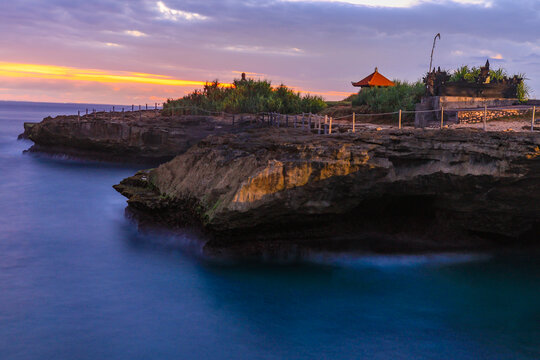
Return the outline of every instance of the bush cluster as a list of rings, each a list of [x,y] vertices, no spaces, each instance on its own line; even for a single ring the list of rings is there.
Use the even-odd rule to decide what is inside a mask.
[[[405,81],[393,80],[396,86],[390,87],[374,87],[361,89],[358,94],[351,97],[353,106],[359,106],[366,105],[371,113],[379,113],[394,112],[400,110],[414,110],[416,103],[420,102],[421,97],[425,94],[425,85],[420,81],[413,83],[409,83]]]
[[[526,75],[524,74],[516,74],[509,77],[505,69],[501,68],[495,70],[490,69],[489,74],[490,82],[501,82],[506,79],[516,77],[523,80],[517,84],[517,96],[520,101],[526,101],[530,93],[530,87],[525,83]],[[477,67],[473,67],[469,68],[467,65],[463,65],[455,70],[450,76],[449,82],[458,82],[463,81],[467,82],[474,83],[478,82],[481,70]]]
[[[195,108],[213,112],[242,113],[277,112],[284,114],[296,114],[304,112],[318,113],[327,106],[322,97],[309,95],[303,96],[284,85],[273,88],[270,81],[249,79],[243,80],[236,79],[230,87],[221,87],[217,80],[206,84],[202,90],[197,90],[177,100],[168,99],[163,108],[165,113],[170,113],[172,107],[176,111],[187,108],[191,114],[206,113]]]

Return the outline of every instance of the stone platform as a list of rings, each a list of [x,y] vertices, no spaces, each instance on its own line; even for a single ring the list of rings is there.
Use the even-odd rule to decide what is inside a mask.
[[[415,127],[419,128],[439,126],[441,122],[441,108],[444,107],[444,124],[455,124],[460,122],[460,112],[482,111],[485,106],[490,107],[504,107],[513,106],[519,104],[519,99],[493,98],[467,97],[443,96],[422,97],[421,103],[417,104],[415,110],[418,111],[430,111],[428,112],[419,112],[415,114]]]

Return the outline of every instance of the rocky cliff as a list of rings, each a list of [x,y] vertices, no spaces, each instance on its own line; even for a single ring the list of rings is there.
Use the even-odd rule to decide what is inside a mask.
[[[537,244],[540,233],[540,133],[485,132],[462,130],[425,131],[421,130],[393,131],[366,131],[361,133],[318,136],[291,129],[258,129],[240,133],[208,137],[181,155],[153,170],[141,172],[114,187],[128,198],[129,209],[139,217],[178,226],[197,223],[207,230],[210,238],[205,250],[214,253],[234,249],[249,254],[302,247],[330,250],[415,251],[479,249]]]
[[[120,113],[111,113],[103,112],[82,116],[79,120],[78,116],[58,116],[53,118],[49,117],[38,123],[25,123],[24,133],[20,136],[32,140],[35,144],[29,151],[38,151],[67,154],[76,156],[118,161],[135,161],[159,163],[170,160],[175,156],[182,153],[207,135],[238,131],[243,127],[237,125],[233,127],[230,118],[228,121],[217,117],[201,116],[162,116],[154,111],[142,111],[140,116],[138,112]]]

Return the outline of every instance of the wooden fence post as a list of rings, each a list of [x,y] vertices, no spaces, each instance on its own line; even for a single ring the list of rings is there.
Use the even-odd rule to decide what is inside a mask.
[[[134,110],[134,106],[132,103],[131,111],[133,112]]]
[[[534,131],[535,117],[535,108],[537,107],[533,106],[532,114],[531,127],[531,131]]]
[[[444,106],[441,106],[441,119],[440,128],[443,129],[444,113]]]
[[[355,133],[355,112],[353,112],[352,123],[352,132]]]
[[[483,126],[483,130],[486,131],[487,115],[487,105],[484,106],[484,111]]]
[[[332,134],[332,125],[333,117],[330,117],[329,122],[329,134]]]
[[[401,129],[402,129],[402,111],[400,108],[399,112],[398,121],[398,128]]]
[[[148,110],[148,104],[145,104],[145,109]]]
[[[78,121],[80,121],[80,110],[78,110]]]

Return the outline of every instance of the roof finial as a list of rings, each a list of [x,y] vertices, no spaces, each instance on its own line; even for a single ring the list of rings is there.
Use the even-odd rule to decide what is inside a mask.
[[[378,72],[378,67],[375,67],[375,72]]]

